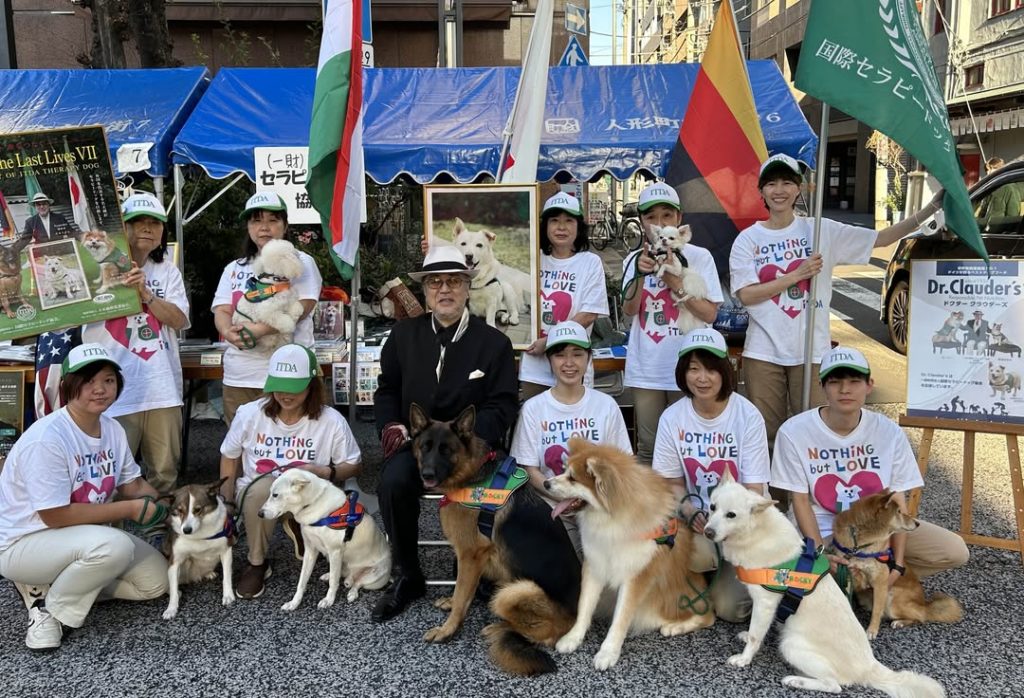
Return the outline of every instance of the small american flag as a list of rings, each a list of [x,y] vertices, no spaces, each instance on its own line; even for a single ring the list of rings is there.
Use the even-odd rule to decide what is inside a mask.
[[[46,332],[37,337],[36,360],[36,374],[34,399],[37,419],[42,417],[60,408],[62,404],[59,399],[59,386],[61,378],[61,365],[73,347],[82,343],[80,328],[76,327],[58,332]]]

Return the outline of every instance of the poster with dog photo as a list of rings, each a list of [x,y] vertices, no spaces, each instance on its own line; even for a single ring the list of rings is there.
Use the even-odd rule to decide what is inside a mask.
[[[507,335],[516,349],[524,349],[538,338],[540,325],[539,280],[538,191],[535,185],[445,185],[424,187],[425,234],[430,245],[455,245],[466,256],[467,264],[478,272],[469,286],[469,310]]]
[[[917,260],[912,265],[909,314],[907,415],[978,421],[1024,424],[1024,360],[1021,353],[1024,340],[1024,268],[1019,260],[993,260],[987,268],[982,260]]]
[[[105,134],[101,126],[79,128],[0,134],[0,200],[5,203],[2,214],[15,234],[0,239],[0,340],[14,339],[91,322],[141,313],[141,303],[137,291],[122,284],[123,275],[132,267]]]

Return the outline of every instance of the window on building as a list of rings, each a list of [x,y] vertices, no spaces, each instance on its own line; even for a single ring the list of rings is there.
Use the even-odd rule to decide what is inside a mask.
[[[1024,0],[991,0],[991,8],[990,17],[1001,15],[1024,6]]]
[[[965,89],[977,89],[983,87],[984,81],[984,63],[972,66],[965,69],[964,78],[964,85]]]

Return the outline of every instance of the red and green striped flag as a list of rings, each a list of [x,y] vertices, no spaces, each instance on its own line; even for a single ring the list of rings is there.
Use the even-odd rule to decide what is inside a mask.
[[[358,250],[360,223],[365,220],[365,190],[362,136],[362,7],[359,0],[323,0],[323,28],[315,88],[309,142],[310,171],[306,188],[312,205],[320,215],[325,234],[329,233],[332,256],[341,276],[348,280],[352,275]]]
[[[714,23],[665,178],[666,183],[675,188],[679,194],[685,222],[693,227],[693,243],[711,250],[719,269],[727,269],[730,248],[738,233],[756,221],[768,217],[757,186],[759,166],[767,157],[767,150],[753,96],[730,1],[722,0]]]

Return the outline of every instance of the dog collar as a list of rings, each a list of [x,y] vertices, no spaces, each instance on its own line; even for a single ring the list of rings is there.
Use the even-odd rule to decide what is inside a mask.
[[[797,610],[803,597],[814,590],[818,584],[830,571],[830,562],[821,550],[817,550],[812,539],[805,537],[803,551],[795,558],[776,566],[765,568],[752,568],[736,567],[737,578],[744,583],[761,585],[765,589],[784,596],[776,610],[774,619],[783,624]]]
[[[347,492],[347,500],[343,506],[309,525],[312,526],[324,526],[334,530],[345,530],[345,542],[351,540],[355,528],[362,520],[365,514],[365,507],[358,500],[358,492],[353,490]]]
[[[881,551],[871,553],[863,552],[857,549],[847,548],[833,539],[831,546],[841,553],[848,559],[854,558],[863,559],[874,559],[886,565],[890,571],[894,570],[899,571],[901,575],[905,575],[906,571],[905,566],[897,564],[891,547]]]
[[[513,458],[507,458],[498,469],[481,481],[446,494],[442,499],[441,506],[454,502],[470,508],[480,508],[486,505],[499,509],[505,505],[516,490],[528,481],[528,476],[525,470],[516,464]],[[496,452],[491,451],[482,463],[487,463],[496,459]]]
[[[279,292],[283,291],[290,288],[290,282],[287,281],[270,284],[259,281],[256,277],[250,277],[246,283],[246,290],[244,294],[245,299],[250,302],[255,303],[261,302],[270,298]]]
[[[474,290],[478,290],[484,288],[489,285],[499,283],[499,280],[496,276],[488,281],[476,287],[471,281],[470,288]]]
[[[206,540],[213,540],[221,538],[229,538],[235,535],[236,530],[234,520],[229,514],[225,518],[225,523],[223,529],[217,533],[206,538]]]

